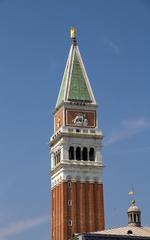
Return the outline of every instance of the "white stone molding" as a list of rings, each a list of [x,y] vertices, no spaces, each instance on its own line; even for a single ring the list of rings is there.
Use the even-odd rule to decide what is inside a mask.
[[[69,180],[74,182],[78,181],[82,182],[86,182],[87,181],[91,183],[93,182],[102,183],[103,167],[102,165],[95,166],[89,165],[90,166],[80,165],[61,164],[63,163],[60,164],[60,169],[57,169],[56,172],[52,172],[52,173],[51,177],[52,181],[51,187],[53,188],[55,186],[59,184],[63,181],[67,181]]]

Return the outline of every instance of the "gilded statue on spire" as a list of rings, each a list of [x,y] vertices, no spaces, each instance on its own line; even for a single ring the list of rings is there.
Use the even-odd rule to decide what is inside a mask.
[[[77,36],[77,29],[75,27],[71,27],[70,32],[70,36],[74,45],[77,45],[76,34]]]

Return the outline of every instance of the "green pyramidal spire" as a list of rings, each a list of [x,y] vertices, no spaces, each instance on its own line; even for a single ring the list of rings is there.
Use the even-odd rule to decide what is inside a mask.
[[[76,29],[72,28],[71,31],[72,45],[69,54],[64,73],[58,97],[56,105],[56,109],[57,108],[64,102],[83,102],[87,103],[96,104],[96,102],[91,88],[85,68],[77,45],[76,34]]]

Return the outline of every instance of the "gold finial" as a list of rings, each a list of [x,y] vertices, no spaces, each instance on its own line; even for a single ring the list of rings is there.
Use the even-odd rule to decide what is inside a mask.
[[[77,45],[76,34],[77,36],[77,29],[74,27],[73,26],[70,30],[70,36],[74,45]]]

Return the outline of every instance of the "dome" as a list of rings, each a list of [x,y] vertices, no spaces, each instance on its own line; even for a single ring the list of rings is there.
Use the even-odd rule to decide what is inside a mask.
[[[138,206],[136,206],[135,200],[133,200],[130,207],[128,209],[128,213],[131,212],[140,212],[140,208],[139,210]]]

